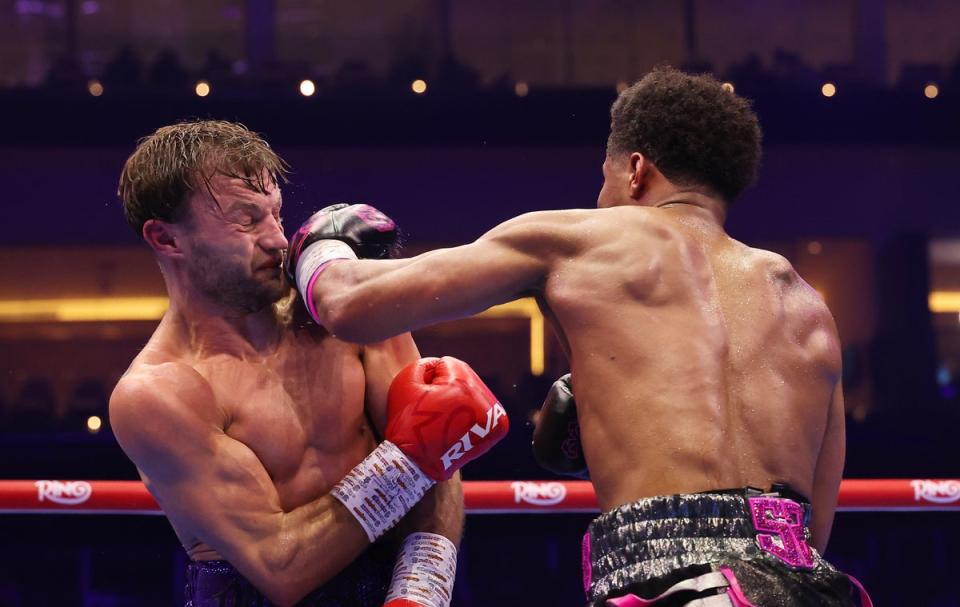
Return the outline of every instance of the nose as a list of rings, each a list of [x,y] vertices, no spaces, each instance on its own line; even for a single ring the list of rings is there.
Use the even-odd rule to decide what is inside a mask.
[[[271,216],[264,223],[264,232],[261,239],[261,246],[268,251],[278,251],[285,250],[288,246],[288,241],[284,234],[280,220]]]

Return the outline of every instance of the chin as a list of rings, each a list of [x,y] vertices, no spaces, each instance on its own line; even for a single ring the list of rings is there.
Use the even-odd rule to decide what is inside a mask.
[[[282,300],[286,299],[293,291],[284,281],[279,287],[275,289],[270,292],[271,296],[270,298],[272,304],[278,303]]]
[[[261,308],[273,305],[283,299],[288,295],[290,290],[284,281],[281,281],[270,284],[262,284],[252,299],[254,304]]]
[[[223,303],[248,313],[256,313],[268,309],[286,297],[291,290],[285,280],[258,281],[253,283],[248,282],[245,286],[239,286],[232,291],[224,289],[220,291],[219,298]]]

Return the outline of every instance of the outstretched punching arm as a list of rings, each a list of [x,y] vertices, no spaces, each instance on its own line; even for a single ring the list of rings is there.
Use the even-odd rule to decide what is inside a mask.
[[[353,243],[330,239],[316,241],[297,258],[291,258],[299,289],[317,321],[339,338],[364,343],[376,342],[393,335],[442,321],[469,316],[492,306],[540,290],[558,261],[576,255],[578,244],[578,223],[587,220],[584,211],[546,211],[526,214],[501,224],[471,244],[432,251],[413,258],[396,260],[356,260]]]

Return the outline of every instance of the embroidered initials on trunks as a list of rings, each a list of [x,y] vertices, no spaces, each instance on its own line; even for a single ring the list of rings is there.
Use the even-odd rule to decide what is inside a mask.
[[[760,548],[795,568],[811,569],[814,565],[814,560],[805,535],[803,509],[799,504],[789,499],[777,497],[757,496],[759,497],[747,497],[754,526],[758,532],[756,539]]]

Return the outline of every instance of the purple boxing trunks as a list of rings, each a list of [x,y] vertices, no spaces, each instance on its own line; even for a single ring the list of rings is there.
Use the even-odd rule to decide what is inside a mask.
[[[378,542],[370,547],[335,577],[297,603],[298,607],[381,607],[389,586],[397,552],[397,548],[388,542]],[[185,595],[186,600],[185,607],[269,607],[271,603],[227,561],[191,561],[187,568]]]
[[[583,543],[584,583],[590,607],[670,607],[674,606],[705,607],[816,606],[871,607],[869,598],[856,581],[831,566],[809,544],[810,503],[785,486],[778,485],[768,494],[752,488],[646,498],[603,514],[592,522]]]

